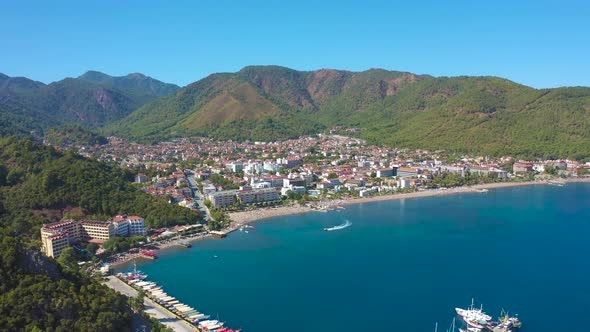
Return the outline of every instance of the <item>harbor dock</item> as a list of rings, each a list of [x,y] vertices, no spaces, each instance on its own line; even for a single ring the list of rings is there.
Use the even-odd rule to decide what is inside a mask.
[[[234,330],[224,326],[225,323],[216,319],[214,320],[210,319],[210,315],[200,312],[196,309],[181,302],[174,297],[167,294],[162,287],[151,281],[147,281],[147,276],[138,272],[135,268],[134,271],[126,274],[122,273],[117,274],[117,278],[133,288],[145,294],[147,298],[156,303],[169,312],[194,326],[196,331],[213,332],[240,332],[241,329]]]
[[[191,248],[192,246],[193,245],[189,242],[184,240],[178,240],[175,244],[180,247],[185,248]]]

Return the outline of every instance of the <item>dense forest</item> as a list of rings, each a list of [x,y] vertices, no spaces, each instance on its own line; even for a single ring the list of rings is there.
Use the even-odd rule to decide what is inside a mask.
[[[77,270],[77,262],[65,262],[61,265],[24,246],[20,238],[9,236],[2,236],[0,242],[0,331],[122,331],[131,329],[131,316],[128,309],[127,298],[85,276]]]

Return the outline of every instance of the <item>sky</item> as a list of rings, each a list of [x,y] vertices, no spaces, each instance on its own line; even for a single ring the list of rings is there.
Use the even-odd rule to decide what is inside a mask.
[[[438,76],[489,75],[502,77],[537,88],[565,86],[590,86],[590,1],[469,0],[405,1],[318,1],[253,1],[248,0],[138,1],[103,0],[99,1],[7,1],[0,2],[0,72],[10,76],[23,76],[47,83],[69,77],[76,77],[88,70],[97,70],[116,76],[139,72],[161,80],[183,86],[216,72],[233,72],[249,65],[279,65],[301,70],[328,68],[357,71],[378,68]]]

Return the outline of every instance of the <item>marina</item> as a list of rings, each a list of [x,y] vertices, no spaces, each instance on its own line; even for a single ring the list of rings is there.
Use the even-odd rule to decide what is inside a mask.
[[[147,275],[139,272],[135,264],[133,271],[125,273],[119,273],[115,276],[125,283],[143,293],[149,298],[163,308],[194,326],[197,331],[212,332],[240,332],[242,329],[233,329],[223,326],[226,324],[218,319],[210,319],[211,316],[200,312],[194,308],[182,303],[174,297],[169,295],[158,285],[154,282],[147,280]]]

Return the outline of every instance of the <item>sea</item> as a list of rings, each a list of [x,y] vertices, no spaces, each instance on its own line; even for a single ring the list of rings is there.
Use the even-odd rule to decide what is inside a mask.
[[[523,324],[522,332],[590,331],[590,183],[573,183],[565,186],[539,185],[493,189],[486,193],[476,193],[364,203],[324,213],[320,212],[280,217],[257,222],[247,233],[238,231],[221,240],[210,239],[194,243],[191,249],[174,248],[160,251],[158,260],[137,263],[138,268],[180,301],[246,332],[404,331],[432,332],[438,322],[438,331],[446,331],[455,315],[455,307],[467,308],[473,300],[489,314],[497,318],[502,309],[520,318]],[[348,223],[351,225],[331,232],[322,229]],[[131,267],[125,266],[118,270],[127,271]]]

